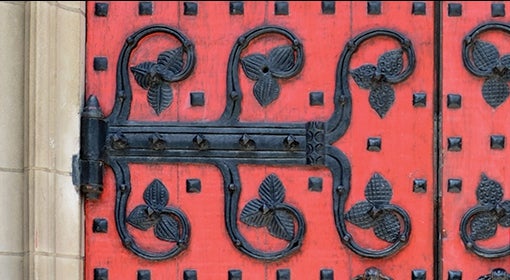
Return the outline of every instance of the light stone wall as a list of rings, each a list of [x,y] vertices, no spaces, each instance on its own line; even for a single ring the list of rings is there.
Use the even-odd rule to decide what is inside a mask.
[[[71,174],[71,159],[79,150],[79,115],[83,100],[84,90],[85,6],[83,1],[70,2],[62,1],[0,1],[0,196],[0,211],[2,218],[0,229],[0,279],[16,280],[21,279],[47,279],[68,280],[83,279],[83,213],[82,200],[72,183]]]

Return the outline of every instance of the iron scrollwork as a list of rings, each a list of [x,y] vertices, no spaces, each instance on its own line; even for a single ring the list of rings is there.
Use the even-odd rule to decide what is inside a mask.
[[[504,227],[510,227],[510,200],[503,200],[503,190],[499,182],[489,178],[485,174],[481,174],[481,179],[476,191],[478,205],[468,210],[462,218],[460,225],[460,235],[467,249],[482,257],[489,258],[495,258],[510,255],[510,245],[504,247],[499,249],[487,249],[476,244],[476,240],[485,240],[495,236],[499,224]]]
[[[484,99],[492,108],[496,108],[502,104],[508,98],[510,91],[508,84],[510,81],[510,55],[508,54],[501,56],[497,48],[493,44],[477,39],[477,36],[487,31],[492,30],[503,31],[510,35],[510,25],[502,23],[487,23],[477,27],[466,36],[463,41],[462,56],[465,67],[474,75],[480,77],[485,78],[482,88],[482,95]]]
[[[377,173],[367,186],[366,195],[367,201],[356,204],[349,212],[345,212],[346,203],[350,190],[350,183],[334,181],[335,189],[333,194],[335,219],[336,225],[342,241],[347,247],[357,254],[365,257],[376,258],[386,257],[395,253],[408,243],[411,232],[411,224],[408,214],[399,207],[389,204],[392,191],[388,183]],[[348,79],[351,74],[354,80],[364,86],[383,87],[380,83],[398,83],[409,77],[415,68],[415,55],[411,41],[401,34],[387,29],[378,29],[362,33],[349,41],[343,51],[337,66],[337,74],[336,91],[341,92],[336,96],[351,96]],[[377,36],[386,36],[398,41],[402,46],[402,50],[394,50],[382,55],[377,66],[369,65],[364,65],[352,71],[349,70],[350,62],[353,55],[362,43]],[[388,247],[378,250],[363,248],[356,243],[354,237],[348,232],[345,222],[346,220],[361,227],[373,227],[376,236],[390,243]],[[337,159],[333,159],[333,155],[339,150],[328,147],[326,165],[332,169],[333,174],[335,174],[335,167]],[[408,65],[403,69],[401,65],[402,53],[407,55]],[[326,138],[329,143],[334,142],[333,134],[327,134]],[[390,107],[385,105],[378,109],[382,118],[384,109]],[[388,220],[392,226],[386,228],[385,221]],[[340,162],[339,166],[346,165]],[[343,158],[339,154],[337,158]],[[382,192],[378,193],[379,188]]]
[[[79,177],[81,188],[88,197],[97,198],[102,190],[102,169],[105,164],[113,169],[116,182],[115,219],[118,233],[126,248],[143,258],[151,260],[162,260],[174,257],[184,249],[189,231],[186,219],[166,205],[166,197],[155,200],[145,199],[146,205],[140,205],[127,217],[127,201],[132,187],[128,165],[132,163],[199,163],[212,164],[220,170],[224,181],[225,227],[236,249],[253,258],[266,261],[276,260],[290,255],[301,247],[306,225],[301,213],[283,200],[284,189],[276,175],[269,175],[259,188],[260,196],[247,204],[238,216],[242,187],[238,164],[294,166],[325,166],[331,171],[333,184],[332,191],[335,224],[341,240],[350,250],[362,256],[374,258],[385,257],[395,253],[407,243],[411,228],[407,214],[389,203],[387,193],[383,202],[372,207],[375,216],[370,218],[395,221],[393,212],[401,216],[404,223],[403,232],[398,233],[393,229],[386,233],[376,234],[393,244],[381,250],[366,249],[358,245],[346,226],[345,205],[349,194],[351,170],[347,157],[333,145],[346,131],[350,123],[352,101],[348,81],[350,60],[360,43],[375,36],[388,36],[399,41],[408,57],[409,66],[397,74],[392,70],[386,71],[384,81],[392,83],[405,79],[414,69],[414,52],[410,41],[394,31],[383,29],[362,33],[347,44],[337,65],[333,113],[327,121],[276,123],[248,123],[239,121],[243,94],[239,82],[240,68],[244,67],[247,78],[256,80],[253,91],[261,105],[265,107],[279,96],[278,78],[291,78],[303,68],[303,44],[294,34],[282,27],[266,26],[255,28],[240,36],[233,47],[228,60],[226,104],[224,112],[218,120],[207,122],[153,122],[129,120],[132,98],[129,68],[138,86],[158,93],[154,103],[149,96],[149,104],[157,115],[168,106],[169,83],[188,77],[195,62],[193,43],[172,27],[155,25],[143,28],[128,38],[121,51],[117,67],[116,100],[111,114],[106,118],[102,116],[96,97],[90,96],[82,118],[82,146],[78,163],[92,176],[88,179]],[[181,49],[159,54],[158,62],[147,62],[129,67],[130,56],[142,38],[158,32],[175,36],[181,43],[187,61],[181,66]],[[160,222],[167,231],[155,233],[157,239],[176,240],[176,247],[166,252],[147,251],[139,247],[127,229],[127,224],[136,225],[143,229],[150,225],[157,227]],[[272,235],[287,241],[287,246],[277,251],[265,251],[254,248],[238,229],[239,222],[254,226],[266,226]],[[255,37],[276,35],[285,37],[291,44],[273,48],[266,57],[258,54],[241,57],[244,50]],[[160,185],[147,192],[165,193]],[[143,219],[143,226],[138,225],[134,217]],[[368,194],[367,203],[378,201]],[[278,227],[273,227],[275,222],[283,223]],[[380,227],[381,222],[374,222],[375,227]]]

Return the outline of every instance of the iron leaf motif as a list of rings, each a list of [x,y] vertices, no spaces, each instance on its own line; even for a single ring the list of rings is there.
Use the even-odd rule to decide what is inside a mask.
[[[507,99],[510,94],[510,90],[508,84],[510,80],[510,56],[506,55],[501,57],[497,48],[493,44],[478,40],[473,43],[472,57],[474,65],[486,78],[482,86],[482,94],[484,99],[491,107],[495,108],[502,104]]]
[[[401,227],[400,221],[396,215],[391,211],[387,209],[392,196],[392,190],[390,185],[379,173],[375,173],[371,178],[365,189],[365,196],[367,201],[358,202],[347,212],[345,217],[348,221],[357,226],[364,229],[373,228],[374,234],[379,238],[387,242],[392,243],[396,241],[399,238]]]
[[[259,188],[259,193],[260,199],[253,199],[247,203],[241,212],[240,216],[240,220],[247,225],[257,227],[266,227],[271,235],[277,238],[289,241],[294,237],[294,221],[292,216],[284,207],[285,190],[282,183],[276,175],[271,174],[263,181]]]
[[[382,118],[385,116],[395,101],[395,93],[391,85],[390,80],[398,76],[403,70],[403,52],[400,48],[396,50],[388,51],[380,56],[377,63],[377,66],[370,64],[364,64],[350,72],[354,80],[359,87],[370,90],[369,97],[369,102],[371,106],[378,114]]]
[[[167,190],[160,180],[156,179],[145,189],[143,196],[146,205],[140,205],[136,207],[132,211],[127,218],[127,222],[134,227],[145,231],[154,226],[154,234],[158,239],[166,241],[175,242],[179,240],[179,222],[173,217],[165,213],[167,203],[169,199],[169,195]]]
[[[184,64],[182,56],[183,55],[183,51],[182,47],[165,51],[159,54],[156,63],[152,62],[143,62],[131,68],[134,77],[139,86],[148,91],[148,102],[158,116],[163,110],[169,107],[173,99],[173,92],[170,83],[175,81],[174,78],[183,68]]]
[[[253,93],[260,105],[265,107],[278,98],[280,91],[280,87],[276,79],[277,78],[286,78],[290,77],[291,71],[295,65],[294,56],[294,49],[290,46],[280,46],[271,50],[267,56],[260,54],[256,54],[248,55],[241,59],[241,65],[247,77],[255,82],[253,89]]]
[[[496,181],[489,178],[484,174],[482,174],[481,179],[476,192],[479,204],[483,206],[488,206],[490,210],[481,212],[474,215],[471,224],[471,238],[474,240],[484,240],[493,237],[496,233],[498,224],[504,227],[510,227],[510,200],[502,201],[503,195],[503,190],[500,184]]]

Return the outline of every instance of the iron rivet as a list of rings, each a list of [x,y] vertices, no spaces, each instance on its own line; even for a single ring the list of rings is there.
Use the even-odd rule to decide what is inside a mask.
[[[449,270],[448,273],[448,280],[462,280],[462,272],[460,271],[455,271]]]
[[[239,94],[235,91],[232,91],[230,94],[230,98],[233,100],[237,100],[239,98]]]
[[[341,194],[344,193],[345,190],[343,186],[341,185],[340,185],[336,187],[336,191]]]
[[[462,180],[460,179],[448,179],[448,184],[447,191],[451,193],[460,193],[462,189]]]
[[[232,192],[236,190],[236,185],[232,183],[230,185],[229,183],[228,189]]]
[[[367,139],[367,144],[366,149],[369,151],[373,151],[377,152],[381,151],[381,149],[382,141],[380,137],[371,137]]]
[[[448,151],[461,151],[462,149],[462,138],[460,137],[449,137],[447,140],[447,145]]]
[[[106,233],[108,230],[108,222],[106,219],[102,218],[95,218],[93,221],[93,232],[98,233]]]
[[[413,96],[413,106],[416,107],[426,107],[426,94],[422,92],[418,92],[420,93],[414,93]]]
[[[335,1],[320,1],[322,2],[321,4],[322,14],[335,14]]]
[[[151,278],[151,274],[150,270],[138,270],[137,273],[137,280],[150,280]]]
[[[499,150],[504,149],[505,143],[505,136],[503,135],[491,135],[490,138],[490,145],[491,149],[495,149]]]
[[[288,15],[289,13],[289,9],[288,2],[284,1],[276,1],[275,4],[275,10],[274,14],[277,15]]]
[[[323,179],[320,177],[309,177],[308,184],[308,190],[311,191],[317,192],[321,192],[323,187]]]
[[[421,269],[417,269],[412,271],[412,280],[426,280],[426,271]]]
[[[242,245],[241,241],[237,240],[235,240],[234,243],[236,247],[240,247]]]
[[[405,242],[407,239],[407,235],[405,234],[401,234],[400,237],[400,241]]]
[[[141,1],[143,2],[139,2],[139,15],[152,15],[153,13],[153,6],[152,2],[148,1]]]
[[[315,91],[309,93],[309,102],[310,106],[319,106],[324,105],[324,93],[321,91]]]
[[[187,179],[186,182],[186,192],[189,193],[200,193],[201,191],[201,183],[200,179]]]
[[[412,14],[415,15],[425,15],[426,13],[426,3],[424,2],[413,2],[412,9]]]
[[[333,280],[334,278],[334,271],[331,269],[321,269],[320,274],[320,280]]]
[[[458,3],[449,3],[448,6],[448,16],[453,17],[462,16],[462,4]]]
[[[367,13],[371,15],[377,15],[381,14],[381,1],[367,1]]]
[[[492,17],[504,17],[505,15],[505,4],[503,3],[492,3],[491,6],[491,13]]]
[[[95,13],[94,11],[95,16],[102,17],[106,17],[108,13],[109,4],[107,3],[95,3]]]
[[[190,102],[191,106],[204,106],[205,104],[205,96],[204,92],[190,92]]]
[[[107,57],[94,57],[93,63],[93,67],[95,71],[106,71],[108,67],[108,61]]]
[[[462,96],[459,94],[448,94],[447,97],[447,107],[451,109],[456,109],[461,108],[462,102]]]
[[[276,274],[277,274],[276,280],[288,280],[292,279],[290,277],[291,273],[289,269],[278,269]]]
[[[343,236],[343,240],[347,242],[351,240],[352,236],[349,234],[347,234]]]
[[[243,15],[244,13],[244,3],[241,1],[231,1],[229,5],[229,9],[230,15]]]
[[[184,15],[195,16],[198,14],[198,4],[194,2],[184,2]]]
[[[471,242],[467,242],[466,244],[467,248],[471,249],[473,247],[473,243]]]
[[[427,189],[427,180],[425,179],[415,179],[413,182],[413,192],[418,193],[426,193]]]
[[[104,268],[94,268],[94,273],[93,271],[94,276],[94,280],[108,280],[108,269]]]
[[[127,185],[126,184],[122,184],[120,185],[120,189],[122,192],[126,191],[127,187]]]

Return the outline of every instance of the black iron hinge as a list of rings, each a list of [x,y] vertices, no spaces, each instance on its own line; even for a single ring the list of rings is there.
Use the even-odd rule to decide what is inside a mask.
[[[106,124],[103,113],[95,96],[91,96],[87,101],[82,113],[81,119],[80,140],[81,145],[79,155],[73,155],[72,177],[74,185],[79,187],[80,191],[88,199],[97,199],[102,192],[103,188],[103,177],[104,163],[103,158],[106,130]]]

